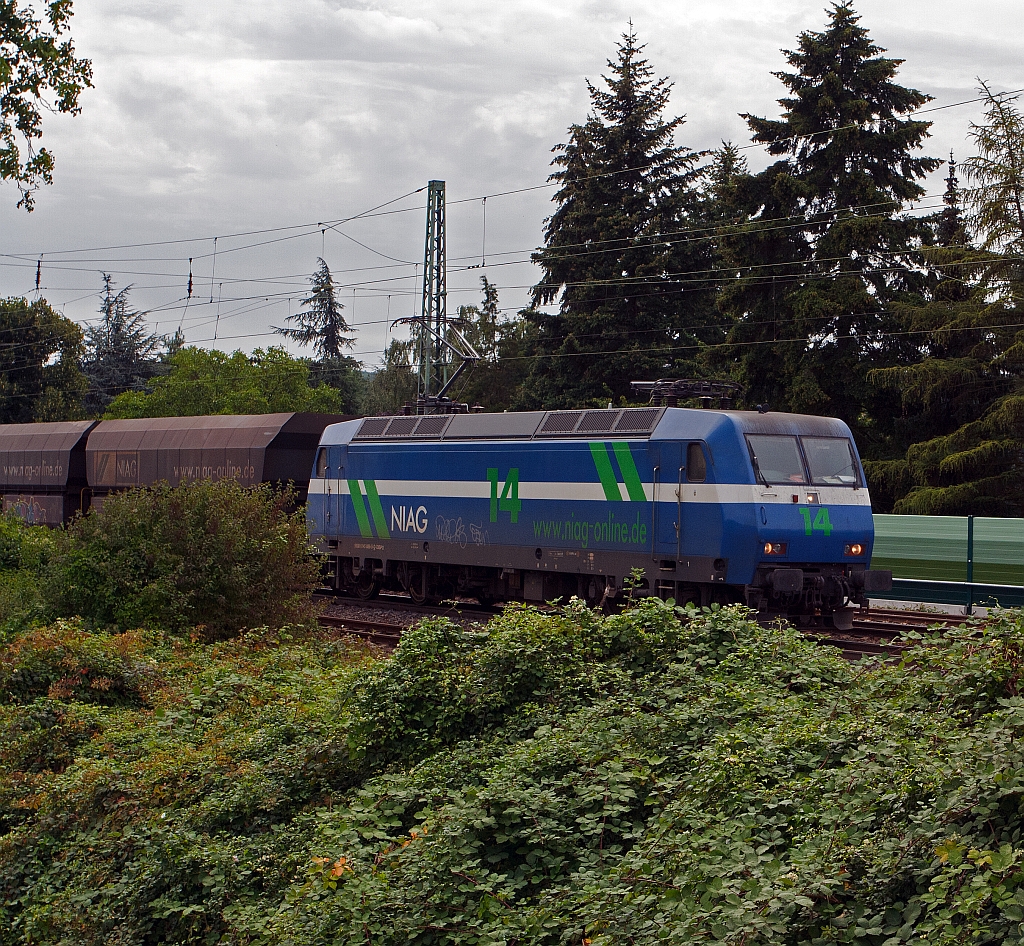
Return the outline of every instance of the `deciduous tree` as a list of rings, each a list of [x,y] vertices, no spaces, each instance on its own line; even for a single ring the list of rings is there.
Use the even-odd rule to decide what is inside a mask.
[[[0,301],[0,423],[18,423],[75,419],[83,416],[82,402],[87,383],[79,368],[83,345],[82,331],[75,323],[57,313],[42,299],[30,303],[21,297]]]
[[[416,398],[417,390],[417,377],[412,367],[415,350],[415,346],[412,341],[392,339],[384,353],[380,367],[371,377],[367,386],[364,404],[364,409],[367,414],[388,414],[396,412],[406,403]]]
[[[72,0],[50,0],[46,3],[45,26],[28,5],[20,6],[18,0],[0,0],[0,180],[14,181],[21,193],[20,205],[32,211],[34,191],[43,183],[51,183],[54,158],[46,148],[35,149],[35,142],[42,137],[42,110],[74,114],[81,110],[78,102],[81,92],[92,85],[92,67],[90,61],[76,57],[73,41],[66,36],[72,14]]]
[[[132,391],[123,393],[112,401],[105,416],[109,418],[123,418],[208,415],[213,414],[258,414],[297,411],[340,413],[340,396],[336,390],[324,384],[310,386],[310,364],[302,359],[295,359],[281,348],[257,349],[250,355],[237,351],[231,355],[190,346],[181,349],[167,359],[169,371],[151,382],[148,392]]]
[[[470,368],[465,381],[453,393],[454,399],[481,406],[488,411],[512,410],[523,398],[523,386],[531,364],[529,355],[532,348],[530,341],[536,333],[533,323],[522,312],[511,318],[501,316],[497,286],[484,275],[481,279],[483,297],[480,305],[460,306],[458,312],[462,330],[482,358]]]

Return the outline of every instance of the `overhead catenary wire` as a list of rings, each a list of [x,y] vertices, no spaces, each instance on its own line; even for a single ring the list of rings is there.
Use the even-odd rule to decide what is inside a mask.
[[[669,237],[680,237],[666,242],[674,243],[715,240],[734,231],[746,235],[752,235],[774,229],[806,229],[821,225],[833,215],[901,205],[899,201],[893,199],[862,205],[842,207],[817,212],[813,221],[809,222],[806,215],[801,214],[750,221],[744,220],[729,224],[720,224],[704,227],[690,227],[673,231],[657,231],[576,244],[564,244],[553,247],[534,247],[501,252],[495,255],[501,256],[519,253],[557,253],[563,256],[584,255],[600,252],[596,247],[608,246],[608,253],[629,248],[630,244],[642,247],[645,242],[664,242]],[[232,283],[285,283],[291,280],[308,281],[308,274],[300,273],[284,277],[264,278],[239,277],[223,279]],[[112,275],[127,276],[156,276],[171,277],[177,274],[138,270],[111,270]],[[398,268],[393,266],[374,266],[335,271],[342,273]],[[70,272],[95,272],[93,268],[58,266],[54,269]],[[939,205],[918,202],[917,211],[936,209]],[[516,265],[532,262],[532,259],[508,261],[491,265]],[[939,200],[941,195],[932,195],[919,198],[919,202]],[[6,263],[0,262],[0,266],[28,266],[28,263]],[[565,251],[584,247],[583,253],[570,254]],[[456,271],[477,268],[470,265],[463,267],[456,267]],[[455,262],[476,257],[454,257]],[[773,226],[787,221],[794,222],[784,226]],[[167,286],[149,286],[144,288],[170,288]],[[395,279],[407,278],[397,275]],[[880,209],[877,215],[884,215]],[[407,263],[414,266],[418,263]]]
[[[812,279],[817,281],[850,277],[861,277],[863,273],[862,269],[843,270],[819,273],[803,271],[780,275],[763,271],[783,267],[795,269],[826,263],[840,263],[853,257],[842,256],[825,259],[784,261],[772,264],[759,264],[742,268],[747,272],[715,270],[690,271],[667,275],[663,278],[644,277],[640,279],[596,280],[579,282],[576,286],[608,286],[617,282],[626,284],[631,298],[640,298],[652,295],[669,295],[674,291],[686,291],[687,286],[706,286],[710,280],[719,279],[724,275],[735,280],[744,279],[747,283],[766,282],[770,279],[773,283]],[[241,315],[284,302],[290,302],[291,298],[260,296],[263,304],[245,305],[223,317],[219,316],[192,327],[197,328]],[[966,265],[987,265],[987,260],[979,260],[972,264],[956,261],[943,264],[933,264],[933,268],[960,268]],[[221,337],[219,340],[264,337],[276,333],[257,332]],[[841,313],[845,317],[873,316],[884,314],[886,310],[880,309],[862,313]],[[0,345],[7,350],[32,346],[35,342]],[[875,267],[873,272],[883,275],[890,272],[903,272],[902,268],[883,269]],[[368,320],[363,322],[353,322],[352,327],[382,323],[386,320]],[[651,330],[624,331],[619,335],[649,334]],[[745,326],[768,324],[778,319],[765,322],[741,322]],[[240,302],[252,302],[252,296],[230,300]],[[891,250],[887,255],[897,256],[902,254]],[[194,343],[212,339],[192,339]],[[647,287],[651,292],[635,291]],[[714,326],[696,326],[695,330]],[[174,308],[174,302],[163,308]],[[584,335],[579,338],[601,337]],[[7,335],[18,329],[9,329]],[[415,302],[417,293],[412,293]]]
[[[215,278],[215,269],[218,252],[239,252],[243,250],[273,244],[277,239],[253,243],[243,246],[220,249],[219,240],[238,237],[268,235],[284,233],[288,235],[280,239],[298,239],[315,232],[317,228],[321,229],[322,243],[325,237],[325,222],[321,221],[316,225],[309,224],[286,227],[265,228],[260,230],[242,231],[222,237],[204,238],[214,240],[213,253],[194,257],[196,259],[212,256],[214,269],[211,273],[211,289]],[[423,191],[422,187],[376,205],[362,212],[332,223],[327,222],[332,229],[338,228],[346,222],[369,217],[374,215],[385,216],[385,208]],[[463,203],[480,200],[482,205],[483,217],[483,229],[486,227],[486,202],[488,198],[512,195],[559,185],[560,181],[549,181],[544,184],[495,192],[481,197],[466,198],[450,201],[450,203]],[[388,255],[350,236],[339,229],[338,232],[369,251],[395,262],[400,266],[414,265],[414,287],[418,277],[416,270],[417,264]],[[177,245],[195,241],[187,239],[179,239],[132,244],[122,244],[108,249],[134,249],[149,246],[162,246]],[[623,247],[624,240],[609,240],[607,249],[602,250],[595,244],[585,247],[580,247],[578,255],[588,255],[601,252],[615,252]],[[177,299],[165,305],[147,310],[155,313],[168,308],[176,308],[184,302],[182,313],[182,324],[184,324],[192,295],[187,293],[184,299]],[[918,110],[915,114],[937,111],[986,100],[984,96]],[[681,237],[677,242],[717,238],[721,231],[715,233],[707,232],[701,234],[692,230]],[[563,255],[567,255],[568,246],[550,248],[539,247],[526,251],[507,251],[497,256],[511,255],[517,252],[553,252]],[[391,279],[356,283],[370,292],[380,292]],[[221,284],[228,281],[230,285],[242,284],[267,284],[267,280],[223,277]],[[529,259],[502,260],[493,265],[523,265],[533,262]],[[628,239],[643,241],[662,239],[669,234],[650,234]],[[148,271],[125,271],[116,273],[120,275],[137,275],[142,277],[156,275]],[[103,247],[80,250],[52,251],[59,255],[70,255],[76,252],[92,252]],[[486,230],[484,229],[481,247],[481,265],[486,261]],[[809,138],[824,134],[834,133],[837,129],[828,129],[821,132],[815,132],[793,138]],[[397,210],[386,211],[386,213],[403,213],[421,209],[420,207],[410,207]],[[748,233],[755,233],[759,230],[748,223],[739,224]],[[597,175],[587,175],[594,177],[624,173],[632,169],[622,169]],[[12,260],[24,259],[25,254],[9,254],[2,254]],[[1016,90],[1000,94],[1000,98],[1016,94],[1023,90]],[[451,287],[450,292],[469,292],[474,290]],[[807,226],[806,221],[801,218],[794,226]],[[474,267],[468,266],[456,268],[456,272],[469,270]],[[238,296],[239,301],[256,298],[256,296]],[[393,286],[387,291],[400,293],[404,291]],[[510,286],[500,288],[532,288],[529,286]],[[764,147],[764,143],[756,143],[748,147]],[[64,271],[65,267],[58,264],[57,271]],[[143,289],[154,289],[159,287],[149,286],[142,286]],[[41,263],[41,256],[35,261],[38,267]],[[297,274],[294,278],[302,278],[305,274]],[[372,267],[366,267],[359,270],[368,271]],[[211,290],[210,304],[214,301]],[[168,256],[169,261],[177,258]],[[457,258],[452,262],[457,262],[461,258]],[[373,283],[380,284],[376,288]],[[413,294],[415,300],[415,288]]]
[[[695,276],[699,279],[718,278],[724,273],[722,269],[673,273],[665,272],[654,276],[636,277],[621,277],[614,280],[597,281],[604,285],[627,280],[649,282],[660,280],[673,279],[681,283],[681,276]],[[389,285],[391,278],[374,281],[380,284],[380,289],[365,281],[346,284],[341,282],[337,288],[347,288],[360,287],[367,291],[378,291],[402,294],[406,291]],[[808,261],[794,260],[767,264],[758,264],[759,267],[790,267],[798,265],[807,265]],[[147,312],[154,313],[175,308],[183,301],[188,306],[190,300],[185,299],[150,308]],[[232,301],[242,301],[266,297],[265,291],[258,294],[249,296],[235,296]],[[451,292],[472,292],[477,291],[474,287],[452,287]],[[527,285],[502,287],[510,289],[531,288]],[[899,251],[889,251],[888,255],[906,255]],[[417,293],[415,287],[409,294],[415,297]],[[886,252],[879,251],[876,255],[887,255]],[[414,287],[418,284],[414,271]],[[817,263],[829,262],[818,258]],[[287,293],[272,294],[281,297]],[[976,265],[984,265],[983,261],[979,261]],[[731,268],[724,271],[727,276]],[[936,264],[931,263],[932,268],[936,268]],[[837,256],[836,260],[846,259]]]
[[[70,253],[166,246],[207,241],[217,238],[210,236],[198,236],[163,240],[98,246],[64,250],[45,250],[44,255],[62,255]],[[474,202],[558,186],[561,181],[549,181],[541,184],[509,189],[478,196],[448,200],[449,205]],[[231,239],[241,237],[285,232],[291,230],[307,230],[314,232],[322,226],[322,222],[289,225],[221,234],[221,239]],[[420,187],[397,197],[392,198],[362,212],[328,222],[338,225],[368,217],[397,202],[422,192],[426,187]],[[913,114],[924,114],[989,100],[984,95],[970,99],[915,110]],[[852,125],[794,136],[776,141],[818,137],[861,125]],[[643,170],[645,165],[592,175],[587,175],[587,179],[592,179]],[[1023,88],[994,94],[996,98],[1004,99],[1024,92]],[[741,150],[766,147],[765,143],[754,143],[736,149]],[[390,212],[404,213],[423,209],[418,206]],[[17,254],[5,253],[0,256],[25,256],[25,253]]]

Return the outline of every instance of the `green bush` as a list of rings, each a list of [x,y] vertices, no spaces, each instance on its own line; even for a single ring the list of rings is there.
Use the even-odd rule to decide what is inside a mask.
[[[77,622],[58,621],[54,626],[33,628],[19,635],[0,653],[0,702],[26,703],[45,697],[86,704],[95,703],[112,706],[141,704],[143,691],[155,676],[155,663],[144,656],[146,636],[137,631],[115,636],[84,631]]]
[[[222,639],[244,628],[302,622],[312,618],[311,592],[319,585],[319,567],[309,550],[303,512],[290,512],[295,496],[263,486],[251,489],[229,480],[220,482],[200,481],[173,488],[166,485],[125,491],[107,498],[102,508],[72,522],[55,540],[45,588],[47,603],[57,615],[82,617],[90,626],[122,630],[145,627],[174,631],[197,628],[209,639]]]

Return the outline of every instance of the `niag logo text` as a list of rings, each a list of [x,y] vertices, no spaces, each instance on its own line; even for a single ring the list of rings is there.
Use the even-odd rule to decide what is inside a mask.
[[[407,507],[401,506],[396,509],[393,505],[391,509],[391,529],[403,532],[410,532],[425,533],[429,519],[426,507],[421,505],[414,510],[412,506]]]

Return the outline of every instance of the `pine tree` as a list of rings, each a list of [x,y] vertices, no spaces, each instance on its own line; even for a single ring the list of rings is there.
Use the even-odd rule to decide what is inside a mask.
[[[342,313],[344,306],[337,299],[332,276],[326,263],[321,257],[315,272],[310,280],[312,290],[310,296],[302,301],[300,311],[286,320],[296,324],[296,328],[275,328],[275,332],[293,340],[304,346],[312,345],[316,360],[323,362],[342,358],[345,352],[354,346],[354,338],[349,333],[350,329]]]
[[[104,288],[99,310],[101,317],[99,324],[86,328],[86,354],[83,365],[83,371],[90,385],[85,401],[87,410],[93,414],[101,414],[114,397],[125,391],[141,391],[160,370],[158,355],[163,339],[148,330],[144,313],[129,308],[130,285],[115,293],[115,283],[109,274],[103,273]]]
[[[552,179],[561,185],[554,198],[557,208],[545,225],[545,247],[533,257],[544,272],[532,293],[533,305],[528,315],[539,338],[533,364],[520,396],[522,406],[577,406],[630,396],[629,381],[688,373],[701,341],[716,336],[711,283],[692,276],[709,270],[710,242],[680,239],[680,231],[701,223],[699,155],[674,140],[684,118],[664,118],[672,86],[666,79],[656,79],[631,26],[620,42],[602,89],[587,82],[593,109],[583,124],[570,126],[568,143],[556,146]],[[557,303],[557,314],[543,313],[541,308]]]
[[[900,215],[902,208],[924,194],[919,181],[938,166],[938,160],[916,155],[930,124],[902,117],[928,102],[928,96],[894,82],[901,61],[883,57],[849,3],[834,4],[825,31],[801,33],[797,49],[785,53],[794,71],[774,73],[792,94],[779,100],[784,114],[777,121],[745,114],[754,140],[782,159],[740,184],[740,202],[749,215],[749,224],[723,239],[724,253],[739,276],[723,292],[722,307],[735,320],[726,354],[737,377],[747,385],[750,402],[767,402],[777,409],[840,416],[856,428],[869,452],[893,437],[891,418],[899,398],[866,382],[870,368],[916,362],[921,357],[915,346],[897,333],[898,321],[887,308],[893,300],[922,293],[928,285],[917,251],[929,237],[927,223]]]

